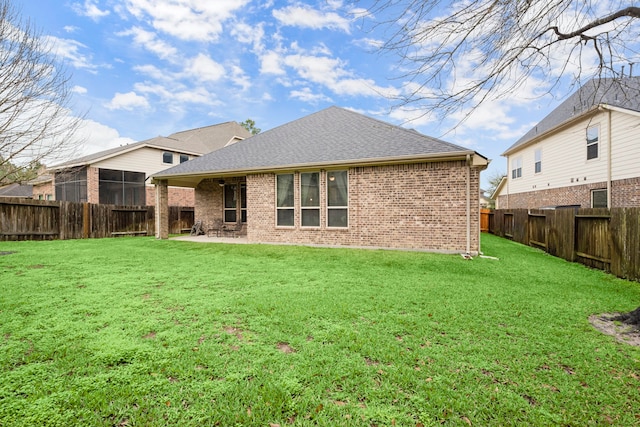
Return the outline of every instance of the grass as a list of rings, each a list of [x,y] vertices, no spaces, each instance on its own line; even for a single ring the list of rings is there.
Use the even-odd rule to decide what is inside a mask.
[[[41,242],[2,242],[0,251],[16,251],[0,257],[0,426],[131,426],[338,425],[342,426],[521,425],[640,425],[640,350],[597,332],[587,321],[590,314],[631,310],[640,304],[640,285],[546,255],[539,251],[488,235],[483,237],[483,251],[498,260],[409,252],[332,249],[279,246],[205,244],[137,238]]]

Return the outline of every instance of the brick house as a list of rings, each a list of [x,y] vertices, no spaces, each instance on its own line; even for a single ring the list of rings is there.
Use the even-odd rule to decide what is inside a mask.
[[[640,77],[626,77],[618,79],[591,80],[568,98],[502,154],[508,159],[508,173],[493,194],[497,208],[539,208],[559,206],[600,207],[639,207],[640,203],[640,147],[638,143],[638,130],[640,126]]]
[[[226,122],[220,124],[178,132],[165,137],[161,136],[99,152],[63,163],[47,169],[53,176],[53,187],[56,200],[122,205],[155,205],[155,188],[149,181],[150,175],[167,168],[174,164],[179,164],[234,143],[252,135],[246,129],[236,122]],[[169,191],[169,203],[173,206],[194,206],[194,190],[190,188],[172,187]]]
[[[330,107],[188,162],[153,175],[158,194],[156,208],[157,238],[167,238],[167,190],[170,185],[195,188],[195,219],[207,224],[221,220],[231,227],[240,226],[248,241],[259,243],[281,243],[417,249],[453,253],[479,253],[479,175],[488,163],[486,158],[473,151],[337,107]]]

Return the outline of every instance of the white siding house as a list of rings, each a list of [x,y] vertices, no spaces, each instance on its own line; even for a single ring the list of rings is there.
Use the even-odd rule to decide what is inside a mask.
[[[640,206],[640,79],[635,77],[613,80],[592,80],[572,95],[504,153],[508,161],[507,177],[496,190],[493,196],[497,208],[537,208],[563,206],[598,207],[625,207]]]
[[[236,122],[226,122],[219,124],[175,133],[166,137],[161,136],[92,154],[57,165],[48,170],[54,174],[55,196],[56,200],[123,205],[155,205],[155,194],[154,187],[147,178],[158,172],[224,147],[251,136],[249,132]],[[194,195],[192,189],[172,188],[169,195],[171,205],[180,206],[194,206]]]

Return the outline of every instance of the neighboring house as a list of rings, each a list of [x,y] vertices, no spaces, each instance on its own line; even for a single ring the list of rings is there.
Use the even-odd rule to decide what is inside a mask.
[[[477,253],[479,249],[479,176],[488,163],[486,158],[471,150],[336,107],[330,107],[199,158],[153,175],[159,194],[156,210],[157,238],[168,238],[166,193],[169,185],[196,188],[195,219],[209,225],[221,220],[229,227],[240,225],[249,242],[331,245],[416,249],[436,251]]]
[[[497,199],[497,208],[542,208],[563,206],[596,207],[640,207],[640,145],[638,141],[640,125],[640,77],[626,77],[619,79],[591,80],[561,104],[507,150],[502,154],[508,158],[508,175],[492,195]]]
[[[33,189],[32,185],[16,183],[13,183],[0,187],[0,198],[26,198],[31,199]]]
[[[154,187],[150,183],[148,179],[150,175],[176,164],[182,163],[239,141],[252,135],[246,129],[236,122],[227,122],[211,126],[178,132],[166,137],[160,136],[147,140],[99,152],[51,167],[48,171],[54,174],[55,200],[122,205],[155,205]],[[169,204],[177,206],[193,206],[194,200],[193,189],[171,188],[169,192]]]
[[[55,190],[53,184],[53,175],[48,173],[49,172],[44,172],[36,178],[28,183],[31,184],[33,189],[32,194],[33,199],[42,200],[54,200]]]

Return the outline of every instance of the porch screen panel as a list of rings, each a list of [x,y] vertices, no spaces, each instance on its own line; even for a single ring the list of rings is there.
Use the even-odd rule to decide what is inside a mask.
[[[282,174],[276,176],[276,182],[277,190],[276,188],[277,224],[279,226],[294,226],[294,174]]]
[[[236,188],[236,184],[226,184],[224,187],[224,222],[237,222],[237,207]]]
[[[318,227],[320,224],[320,198],[319,173],[316,172],[312,173],[301,173],[300,178],[301,204],[301,225],[304,227]]]
[[[75,202],[87,202],[87,171],[86,167],[82,167],[55,173],[55,194],[56,200]]]
[[[327,227],[348,227],[348,176],[347,171],[327,171]]]
[[[127,205],[146,205],[145,177],[145,173],[139,172],[117,170],[105,169],[99,169],[99,202],[102,204]]]

